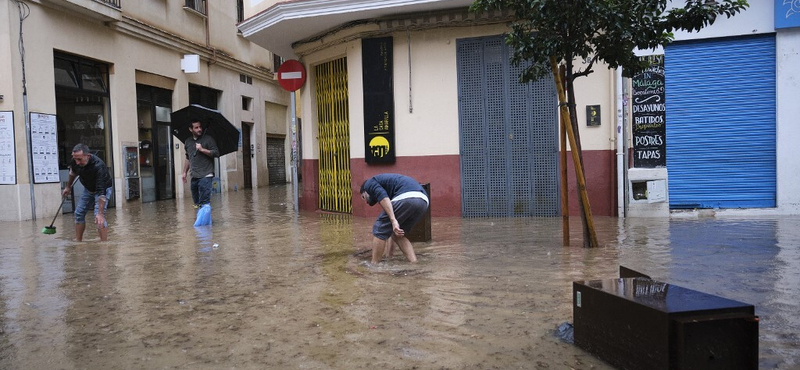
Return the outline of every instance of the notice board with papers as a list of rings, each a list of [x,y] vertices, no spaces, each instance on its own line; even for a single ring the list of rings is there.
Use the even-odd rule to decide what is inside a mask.
[[[31,146],[33,162],[34,183],[55,183],[60,182],[58,162],[57,127],[56,115],[31,112],[30,116]]]

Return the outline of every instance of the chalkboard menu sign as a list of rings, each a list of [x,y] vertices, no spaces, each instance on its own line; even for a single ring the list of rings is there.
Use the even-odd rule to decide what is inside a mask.
[[[393,44],[391,36],[383,38],[376,38],[362,39],[363,91],[364,99],[365,159],[366,163],[394,163],[396,151],[394,133],[393,61],[393,55],[392,50]]]
[[[665,127],[666,119],[665,98],[664,55],[653,55],[640,58],[649,62],[649,67],[632,78],[632,98],[633,166],[640,168],[666,167],[666,156]]]

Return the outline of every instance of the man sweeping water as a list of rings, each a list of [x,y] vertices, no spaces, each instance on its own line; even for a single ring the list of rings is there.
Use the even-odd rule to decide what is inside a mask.
[[[76,145],[72,152],[72,161],[69,165],[69,176],[67,184],[72,184],[77,176],[85,189],[78,202],[74,211],[76,240],[82,241],[86,225],[85,217],[89,208],[94,209],[94,219],[101,241],[106,241],[108,236],[108,226],[105,216],[108,206],[108,202],[112,195],[112,189],[113,181],[104,162],[98,156],[91,154],[88,146],[82,143]],[[62,193],[63,198],[71,193],[71,186],[67,186]]]
[[[199,120],[193,120],[189,129],[193,135],[185,140],[186,160],[183,171],[182,178],[183,183],[185,184],[189,170],[191,170],[191,191],[195,209],[199,208],[196,221],[194,226],[211,225],[210,211],[210,201],[214,174],[214,163],[213,158],[219,157],[219,152],[215,139],[208,135],[204,135],[202,124]]]

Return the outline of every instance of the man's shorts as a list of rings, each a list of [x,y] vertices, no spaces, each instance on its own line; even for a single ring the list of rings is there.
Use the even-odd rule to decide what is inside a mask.
[[[80,224],[86,224],[85,217],[88,209],[93,207],[95,217],[98,213],[99,209],[99,203],[98,199],[101,193],[97,192],[91,192],[84,189],[83,193],[79,199],[74,212],[75,223]],[[106,200],[104,210],[104,215],[106,213],[112,193],[112,188],[106,188]],[[107,228],[107,221],[103,226]]]
[[[424,215],[428,207],[428,203],[422,198],[408,198],[392,202],[393,212],[401,228],[406,234],[410,233],[414,225],[420,221]],[[387,214],[383,211],[376,220],[374,224],[372,232],[374,236],[382,240],[386,240],[393,234],[393,230],[391,222]]]

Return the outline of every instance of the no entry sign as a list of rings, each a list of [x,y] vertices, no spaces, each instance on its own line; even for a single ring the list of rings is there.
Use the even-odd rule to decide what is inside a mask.
[[[296,60],[288,60],[281,64],[278,70],[278,80],[280,85],[287,91],[293,92],[299,89],[304,83],[306,79],[306,73],[302,64]]]

